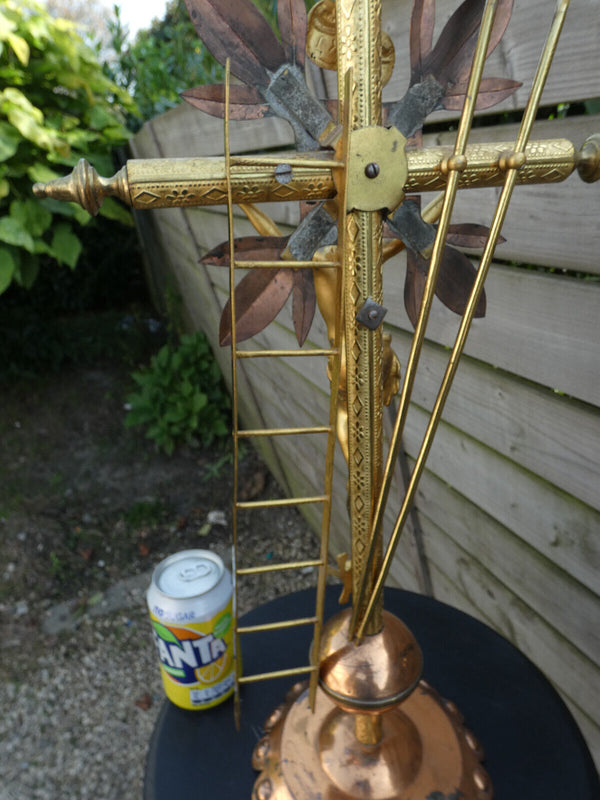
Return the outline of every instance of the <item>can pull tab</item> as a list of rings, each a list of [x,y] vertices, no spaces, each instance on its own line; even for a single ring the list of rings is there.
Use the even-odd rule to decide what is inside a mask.
[[[198,563],[182,567],[179,571],[179,576],[181,580],[187,582],[203,578],[210,574],[211,570],[211,565],[204,563]]]

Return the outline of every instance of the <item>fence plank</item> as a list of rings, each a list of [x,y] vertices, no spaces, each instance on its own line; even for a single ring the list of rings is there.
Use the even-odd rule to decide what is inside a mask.
[[[593,720],[598,718],[598,672],[576,652],[569,642],[548,626],[523,603],[505,590],[502,585],[490,576],[484,578],[475,571],[470,571],[471,563],[468,554],[455,550],[451,553],[435,553],[431,563],[436,597],[474,616],[497,630],[516,645],[520,650],[532,660],[559,689],[564,699],[579,719],[587,718],[588,724],[585,730],[588,746],[597,759],[600,752],[600,729]],[[450,564],[452,570],[457,573],[454,577],[458,584],[447,575],[436,561],[437,557],[443,565]],[[443,542],[443,533],[438,540]],[[587,714],[596,714],[591,719]]]
[[[579,280],[498,265],[494,265],[486,282],[487,309],[486,318],[474,320],[465,348],[465,354],[568,395],[596,405],[600,394],[600,350],[596,345],[599,330],[597,309],[600,302],[600,283]],[[390,309],[387,318],[392,325],[408,331],[413,331],[404,309],[402,286],[397,274],[404,275],[403,256],[398,256],[386,266],[386,271],[393,276],[385,285],[386,306]],[[459,318],[435,299],[426,336],[445,347],[453,344]]]
[[[529,383],[497,369],[491,369],[467,356],[462,361],[446,404],[443,417],[446,421],[532,472],[537,474],[600,511],[600,464],[597,457],[600,452],[600,427],[597,407],[580,403]],[[423,408],[431,409],[448,360],[448,351],[426,342],[413,392],[413,400]],[[393,345],[402,363],[406,363],[411,339],[408,333],[395,331]]]
[[[571,4],[543,97],[543,105],[550,105],[600,96],[600,55],[597,45],[600,35],[600,16],[593,0],[584,0]],[[507,77],[522,81],[523,85],[515,95],[494,108],[506,110],[525,106],[544,40],[549,29],[555,6],[554,0],[529,0],[525,3],[515,3],[511,20],[501,43],[488,60],[485,75]],[[383,26],[395,43],[397,66],[385,94],[392,99],[400,98],[406,90],[408,70],[408,30],[411,4],[410,0],[392,0],[383,3]],[[457,0],[437,0],[436,5],[436,36],[444,23],[459,4]]]
[[[577,648],[595,663],[600,663],[600,605],[597,594],[586,588],[524,541],[438,478],[426,469],[416,500],[420,518],[425,526],[429,521],[451,538],[457,545],[467,552],[515,595],[519,597],[556,630],[568,632],[568,637]]]
[[[428,461],[428,468],[442,480],[447,482],[478,506],[596,594],[600,594],[600,541],[596,534],[600,527],[600,513],[575,500],[571,496],[442,422],[439,427]],[[406,449],[411,458],[415,458],[429,416],[413,404],[407,425],[405,439]]]

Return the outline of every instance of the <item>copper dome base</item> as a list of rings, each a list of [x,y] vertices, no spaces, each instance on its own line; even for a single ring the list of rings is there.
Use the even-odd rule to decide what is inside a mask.
[[[382,714],[382,739],[377,745],[362,745],[354,735],[354,715],[339,708],[322,690],[318,689],[315,713],[310,712],[306,685],[298,685],[291,690],[284,704],[276,709],[265,723],[266,734],[256,746],[253,756],[253,767],[261,772],[255,783],[251,800],[410,800],[491,800],[493,794],[489,777],[480,764],[483,754],[474,736],[463,727],[460,714],[454,705],[444,700],[422,680],[415,691],[399,706]]]
[[[419,677],[421,655],[410,631],[391,615],[384,615],[383,630],[363,646],[350,645],[346,636],[349,615],[343,612],[330,620],[324,633],[320,655],[320,686],[317,692],[314,714],[310,709],[306,684],[298,684],[290,690],[285,702],[273,712],[264,724],[266,734],[256,746],[253,756],[253,767],[260,772],[253,789],[252,800],[491,800],[493,792],[489,777],[481,765],[483,752],[475,737],[463,727],[461,714],[453,703],[443,700],[437,692]]]

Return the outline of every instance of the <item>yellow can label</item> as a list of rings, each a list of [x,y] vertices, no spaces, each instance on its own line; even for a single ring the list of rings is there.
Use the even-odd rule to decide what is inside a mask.
[[[160,661],[161,675],[167,697],[175,704],[186,709],[205,709],[216,705],[231,695],[234,690],[232,601],[212,618],[201,622],[182,625],[158,620],[154,615],[150,614],[154,632],[154,638]]]

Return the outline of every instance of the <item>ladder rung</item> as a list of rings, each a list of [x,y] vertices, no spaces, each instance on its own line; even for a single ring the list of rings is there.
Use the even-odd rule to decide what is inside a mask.
[[[237,438],[273,436],[284,435],[295,435],[321,433],[330,433],[332,430],[331,426],[315,426],[313,427],[301,427],[293,428],[271,429],[246,430],[237,432]]]
[[[249,626],[239,627],[235,630],[239,634],[272,631],[316,623],[319,619],[315,616],[311,617],[301,618],[290,620],[286,620],[278,622],[261,624]]]
[[[341,268],[342,264],[338,261],[300,261],[293,260],[279,259],[277,260],[234,260],[235,268],[246,269],[275,269],[288,268],[292,269],[325,268]]]
[[[286,677],[314,672],[319,668],[316,666],[307,666],[305,667],[301,667],[281,670],[239,677],[237,682],[241,684],[255,682],[282,677]]]
[[[243,576],[279,571],[297,569],[303,569],[309,567],[319,567],[323,566],[323,561],[319,559],[294,562],[288,562],[236,569],[236,576]]]
[[[322,349],[312,348],[314,349],[302,350],[236,350],[236,358],[273,357],[320,357],[338,355],[338,349]]]
[[[266,508],[287,507],[323,502],[329,499],[329,495],[321,495],[317,496],[312,496],[275,499],[260,501],[251,501],[237,502],[234,506],[238,509],[257,509]]]

